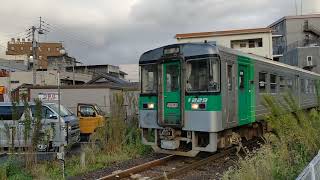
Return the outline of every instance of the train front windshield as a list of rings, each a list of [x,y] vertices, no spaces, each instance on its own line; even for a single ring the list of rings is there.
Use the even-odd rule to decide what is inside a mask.
[[[220,62],[218,58],[204,58],[202,59],[198,59],[188,60],[186,64],[186,77],[187,81],[186,88],[187,92],[220,92]]]
[[[155,64],[150,65],[149,63],[149,65],[145,65],[141,66],[141,84],[142,82],[141,92],[144,93],[149,94],[158,92],[157,91],[157,65]]]

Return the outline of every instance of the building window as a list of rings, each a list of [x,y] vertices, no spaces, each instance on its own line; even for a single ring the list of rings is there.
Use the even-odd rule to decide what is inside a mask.
[[[12,46],[11,45],[11,50],[14,51],[16,49]]]
[[[41,48],[39,47],[38,46],[38,50],[41,51]]]
[[[57,49],[55,50],[59,52],[61,50],[59,48],[55,48]]]
[[[10,81],[11,84],[16,84],[20,82],[16,80],[15,80]]]
[[[51,48],[47,48],[48,52],[52,51],[51,50]]]
[[[22,47],[20,47],[20,50],[23,51],[25,49]]]
[[[307,66],[312,66],[313,64],[312,60],[312,56],[307,56]]]
[[[263,43],[262,38],[258,38],[260,39],[257,39],[257,47],[263,47]]]
[[[270,74],[270,89],[271,93],[277,93],[277,76],[273,74]]]
[[[31,50],[29,51],[32,51],[32,47],[28,48]]]
[[[42,56],[39,56],[39,59],[42,59]]]
[[[249,40],[249,48],[255,48],[255,41],[253,40]]]
[[[240,42],[240,48],[246,48],[247,45],[246,42]]]

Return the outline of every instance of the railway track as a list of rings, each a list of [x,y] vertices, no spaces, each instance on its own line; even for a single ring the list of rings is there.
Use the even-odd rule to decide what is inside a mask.
[[[196,157],[194,158],[170,155],[160,159],[155,160],[121,171],[115,172],[112,174],[100,178],[97,180],[105,180],[128,179],[152,179],[156,180],[169,179],[179,176],[186,172],[204,165],[210,162],[225,156],[233,152],[235,152],[235,148],[231,148],[221,152],[217,153],[209,156],[205,155],[202,157]]]
[[[130,179],[150,179],[157,180],[170,179],[182,176],[188,172],[194,170],[211,162],[217,161],[222,159],[230,155],[235,153],[237,151],[237,147],[233,147],[214,154],[202,154],[199,156],[193,158],[189,157],[185,157],[173,155],[171,155],[155,160],[136,166],[129,168],[130,169],[116,171],[106,176],[100,178],[97,180],[107,180]],[[255,141],[250,141],[243,144],[245,147],[249,147],[249,149],[257,145],[258,140],[253,140]]]

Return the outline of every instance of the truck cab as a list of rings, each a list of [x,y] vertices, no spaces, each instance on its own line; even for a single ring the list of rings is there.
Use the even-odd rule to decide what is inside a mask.
[[[104,124],[105,118],[105,114],[97,104],[93,104],[79,103],[77,106],[77,115],[79,119],[80,129],[81,136],[86,139],[88,139],[89,136],[96,131],[96,129],[103,126]]]

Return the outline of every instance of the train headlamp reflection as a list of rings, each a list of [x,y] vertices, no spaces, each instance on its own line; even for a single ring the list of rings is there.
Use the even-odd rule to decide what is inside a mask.
[[[191,108],[194,109],[198,109],[199,108],[199,104],[193,103],[192,105],[191,103]]]

